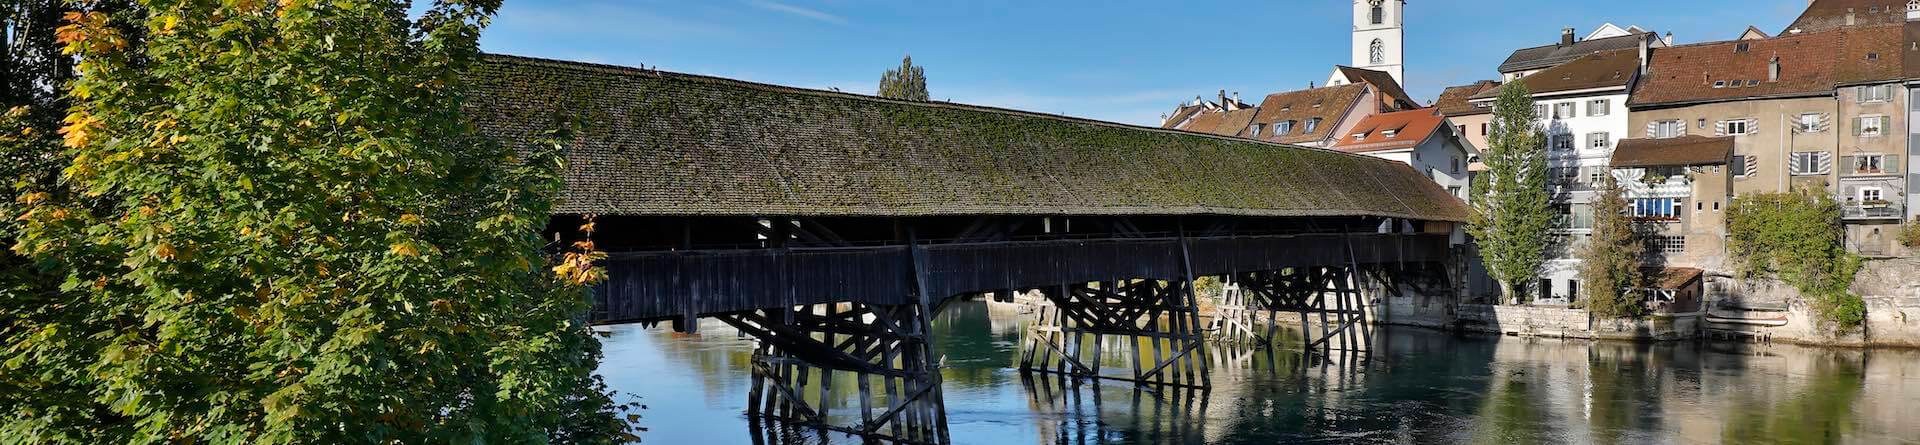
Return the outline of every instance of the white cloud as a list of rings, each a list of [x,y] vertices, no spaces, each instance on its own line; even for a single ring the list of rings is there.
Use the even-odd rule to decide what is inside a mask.
[[[790,5],[767,0],[755,0],[750,4],[762,9],[793,15],[805,18],[845,26],[848,22],[842,17],[813,9]]]

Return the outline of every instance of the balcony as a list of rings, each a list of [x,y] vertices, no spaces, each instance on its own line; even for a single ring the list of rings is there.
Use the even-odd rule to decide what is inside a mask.
[[[1850,220],[1905,219],[1905,207],[1899,201],[1862,201],[1850,199],[1842,203],[1842,213],[1843,219]]]

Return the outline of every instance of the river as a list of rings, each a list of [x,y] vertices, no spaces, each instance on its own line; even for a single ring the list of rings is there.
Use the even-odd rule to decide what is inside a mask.
[[[954,444],[1315,443],[1798,443],[1920,444],[1920,352],[1899,350],[1868,351],[1790,346],[1695,342],[1647,344],[1461,335],[1416,328],[1378,329],[1371,358],[1303,363],[1297,348],[1217,354],[1210,392],[1142,392],[1121,381],[1063,386],[1058,379],[1023,380],[1013,364],[1025,322],[975,301],[950,305],[933,323],[936,356],[945,356],[944,391],[951,434]],[[663,328],[615,327],[603,341],[606,356],[600,371],[611,386],[643,403],[644,443],[716,445],[769,443],[745,416],[752,342],[712,322],[702,336],[677,335]],[[786,433],[781,443],[821,443],[823,438],[809,431]],[[823,437],[827,443],[861,443],[834,432]]]

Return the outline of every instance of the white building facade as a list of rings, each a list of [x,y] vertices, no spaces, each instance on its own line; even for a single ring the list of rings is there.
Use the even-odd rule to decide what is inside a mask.
[[[1405,28],[1404,23],[1405,0],[1353,0],[1354,16],[1352,40],[1352,66],[1389,73],[1397,83],[1404,85]]]

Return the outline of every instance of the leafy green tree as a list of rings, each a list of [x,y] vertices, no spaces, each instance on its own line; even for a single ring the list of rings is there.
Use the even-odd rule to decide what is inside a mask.
[[[1640,261],[1644,247],[1627,215],[1628,203],[1616,179],[1611,175],[1604,175],[1603,183],[1592,204],[1594,220],[1591,236],[1579,255],[1581,260],[1580,275],[1589,293],[1587,307],[1594,316],[1608,318],[1634,317],[1644,314],[1644,294],[1628,290],[1640,283]]]
[[[1526,285],[1535,281],[1545,260],[1553,214],[1549,205],[1544,136],[1535,123],[1536,115],[1530,92],[1521,81],[1506,84],[1496,102],[1488,149],[1482,159],[1488,170],[1481,175],[1486,179],[1475,186],[1474,214],[1468,226],[1492,276],[1501,283],[1502,290],[1510,300],[1524,295]]]
[[[903,60],[900,68],[887,70],[882,76],[879,85],[877,95],[881,97],[914,101],[928,101],[929,99],[923,67],[914,66],[911,61],[911,56],[906,56]]]
[[[539,236],[559,186],[559,142],[514,150],[477,137],[461,114],[461,71],[478,60],[477,37],[499,0],[442,0],[411,16],[409,2],[361,0],[145,0],[136,8],[100,8],[69,12],[54,36],[78,61],[58,139],[36,130],[21,107],[1,126],[0,149],[13,158],[39,148],[58,165],[59,182],[44,186],[22,181],[7,215],[13,253],[35,272],[57,278],[57,286],[41,289],[10,274],[0,290],[0,409],[10,413],[0,432],[6,443],[606,443],[633,439],[634,429],[593,372],[601,352],[581,318],[589,303],[582,286],[600,277],[589,252],[575,251],[553,261]]]
[[[1748,278],[1773,277],[1795,287],[1816,313],[1837,330],[1848,330],[1859,326],[1865,320],[1865,304],[1861,297],[1852,293],[1849,289],[1864,260],[1845,249],[1840,206],[1823,188],[1816,187],[1781,193],[1746,194],[1732,204],[1728,215],[1729,253],[1742,276]]]

